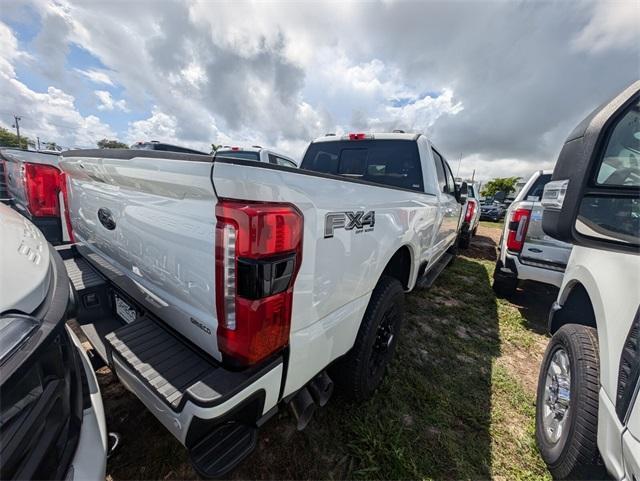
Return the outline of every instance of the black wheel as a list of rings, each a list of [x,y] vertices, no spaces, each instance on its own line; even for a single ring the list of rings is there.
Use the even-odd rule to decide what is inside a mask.
[[[466,233],[461,233],[459,238],[458,247],[462,249],[466,249],[469,248],[471,240],[471,232],[464,232]]]
[[[386,368],[393,356],[399,335],[404,313],[404,293],[401,283],[395,278],[383,276],[374,289],[361,324],[354,346],[341,360],[332,366],[331,372],[333,380],[345,395],[352,400],[363,401],[371,396],[380,383],[384,375]]]
[[[501,264],[499,261],[496,264],[493,279],[493,283],[492,287],[495,294],[499,297],[504,298],[508,298],[514,295],[516,292],[518,284],[518,281],[516,277],[501,275],[499,271]]]
[[[540,372],[537,391],[536,414],[536,441],[542,457],[555,479],[604,479],[605,473],[597,446],[598,393],[599,387],[599,368],[597,331],[592,328],[575,324],[568,324],[561,327],[551,339],[545,353]]]

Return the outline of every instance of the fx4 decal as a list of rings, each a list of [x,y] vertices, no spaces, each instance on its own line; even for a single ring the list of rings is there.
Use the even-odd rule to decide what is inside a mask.
[[[334,236],[334,229],[343,228],[346,230],[355,230],[356,233],[368,232],[373,231],[375,223],[375,211],[369,211],[365,213],[364,211],[348,211],[344,212],[331,212],[326,214],[325,219],[324,238],[330,238]]]

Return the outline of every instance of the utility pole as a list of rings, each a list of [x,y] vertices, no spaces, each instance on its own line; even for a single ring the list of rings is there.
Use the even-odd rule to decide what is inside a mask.
[[[457,177],[459,177],[459,173],[461,162],[462,157],[462,153],[460,153],[458,165],[456,176]]]
[[[20,134],[19,125],[19,121],[21,121],[21,117],[14,115],[14,123],[15,121],[14,127],[16,128],[18,143],[18,148],[21,148]]]
[[[39,151],[41,150],[40,145],[40,140],[38,135],[37,138],[37,150]]]
[[[475,182],[474,181],[475,175],[475,170],[474,168],[472,175],[471,183]]]

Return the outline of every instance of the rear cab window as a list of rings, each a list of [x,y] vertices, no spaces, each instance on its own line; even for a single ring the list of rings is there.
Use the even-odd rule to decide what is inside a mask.
[[[545,185],[551,181],[552,175],[550,174],[542,174],[537,178],[532,186],[529,190],[524,200],[538,202],[541,200]]]
[[[227,151],[219,151],[215,154],[220,157],[236,159],[245,160],[260,161],[259,153],[250,151],[233,151],[229,150]]]
[[[409,140],[370,140],[348,141],[317,142],[310,145],[299,168],[317,172],[342,176],[350,178],[388,186],[424,192],[422,171],[417,142]]]

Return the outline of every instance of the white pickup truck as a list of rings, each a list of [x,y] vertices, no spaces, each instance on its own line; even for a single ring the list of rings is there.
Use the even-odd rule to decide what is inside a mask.
[[[60,164],[67,177],[70,215],[76,245],[63,256],[78,295],[78,320],[88,339],[120,379],[188,450],[195,469],[203,477],[222,476],[255,448],[257,429],[285,403],[290,404],[300,430],[307,424],[316,406],[326,404],[335,381],[351,399],[362,400],[374,393],[394,352],[403,316],[404,294],[418,285],[429,285],[453,256],[464,201],[445,160],[424,136],[416,134],[352,134],[342,137],[326,137],[310,143],[300,169],[240,159],[161,152],[121,150],[85,150],[65,152]]]

